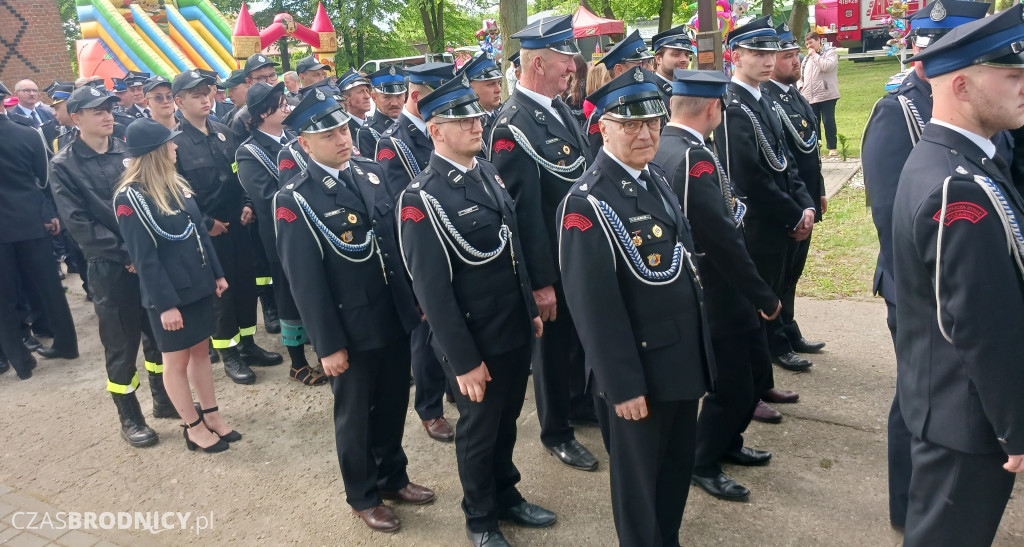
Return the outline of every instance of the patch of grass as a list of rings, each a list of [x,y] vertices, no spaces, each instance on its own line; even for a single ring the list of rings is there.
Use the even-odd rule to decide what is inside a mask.
[[[829,201],[825,220],[815,226],[807,262],[797,290],[798,295],[824,299],[872,299],[871,288],[878,250],[877,236],[871,217],[870,210],[865,206],[865,189],[847,186]]]
[[[849,157],[860,157],[860,141],[871,110],[876,100],[885,94],[884,85],[895,74],[900,71],[897,57],[878,58],[873,62],[855,63],[851,60],[840,60],[838,70],[840,97],[836,107],[837,133],[844,135],[847,140]]]

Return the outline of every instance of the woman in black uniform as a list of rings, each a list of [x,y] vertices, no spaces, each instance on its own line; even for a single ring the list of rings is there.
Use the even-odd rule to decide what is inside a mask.
[[[209,337],[214,331],[214,295],[219,297],[228,287],[200,211],[188,185],[175,171],[176,145],[170,140],[180,132],[171,130],[152,119],[141,119],[131,125],[127,133],[128,155],[132,157],[119,183],[114,202],[116,218],[141,284],[143,303],[150,317],[157,346],[163,354],[165,387],[175,408],[186,423],[184,435],[189,450],[200,448],[207,452],[220,452],[242,436],[226,426],[218,411],[208,350]],[[199,398],[200,407],[193,407],[189,378]]]

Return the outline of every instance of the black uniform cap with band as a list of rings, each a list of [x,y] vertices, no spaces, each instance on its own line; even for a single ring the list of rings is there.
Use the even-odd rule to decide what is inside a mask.
[[[634,119],[639,120],[667,116],[658,85],[649,79],[645,74],[645,70],[640,67],[635,67],[621,74],[603,86],[587,97],[588,101],[595,105],[595,113],[599,116],[608,115],[616,119],[629,120]]]
[[[271,60],[265,56],[259,53],[257,53],[248,58],[244,66],[243,71],[245,76],[249,76],[254,71],[267,66],[279,66],[279,64]]]
[[[692,53],[696,53],[696,48],[688,34],[686,25],[681,25],[655,35],[651,38],[651,48],[656,54],[661,48],[679,49]]]
[[[910,28],[910,36],[913,44],[919,48],[925,48],[957,26],[986,17],[990,3],[958,0],[937,0],[909,16]]]
[[[300,102],[284,120],[284,124],[297,133],[322,133],[347,124],[350,118],[343,108],[334,98],[332,89],[327,87],[319,87],[309,91]]]
[[[995,15],[973,21],[957,26],[927,48],[908,60],[922,63],[926,78],[931,78],[975,65],[984,65],[1007,68],[1024,68],[1024,4],[1017,4]]]
[[[654,57],[647,48],[645,43],[638,31],[634,30],[629,36],[614,45],[608,51],[598,62],[605,65],[609,70],[617,64],[622,63],[637,62],[641,62]]]
[[[768,51],[779,51],[779,38],[772,25],[771,16],[767,15],[756,19],[728,33],[727,39],[730,50],[739,47],[753,50]]]
[[[169,88],[171,88],[171,81],[166,78],[162,76],[155,76],[146,80],[143,86],[144,93],[148,93],[155,88],[162,85],[166,85]]]
[[[418,100],[417,105],[419,111],[425,122],[435,117],[455,119],[472,118],[483,116],[485,112],[479,104],[477,95],[472,89],[469,79],[464,73],[447,82]]]
[[[511,38],[520,40],[520,48],[525,49],[549,49],[563,54],[574,55],[580,53],[575,41],[571,15],[542,18],[511,35]]]
[[[257,110],[258,106],[272,96],[277,91],[283,92],[285,86],[283,82],[279,82],[273,85],[263,82],[256,82],[248,90],[246,96],[246,104],[250,111]]]
[[[369,75],[369,77],[372,87],[378,92],[387,95],[393,95],[404,94],[407,90],[405,83],[405,72],[401,67],[394,65],[388,65]]]
[[[181,133],[180,131],[172,130],[153,119],[142,118],[130,124],[126,131],[127,154],[131,157],[139,157],[159,148]]]

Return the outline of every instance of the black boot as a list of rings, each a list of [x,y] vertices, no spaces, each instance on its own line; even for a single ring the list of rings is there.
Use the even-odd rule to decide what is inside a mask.
[[[278,334],[282,331],[275,299],[272,290],[266,290],[259,297],[264,318],[265,331],[272,334]]]
[[[179,418],[178,414],[167,394],[164,387],[162,373],[157,373],[149,372],[149,383],[153,400],[153,418]]]
[[[209,353],[211,364],[220,362],[220,357],[217,351],[213,348],[212,343],[209,348]]]
[[[135,392],[127,394],[121,394],[111,393],[119,414],[121,425],[121,435],[132,447],[144,447],[153,445],[158,442],[158,435],[146,423]]]
[[[248,385],[256,383],[256,376],[242,358],[236,346],[218,350],[224,363],[224,369],[227,376],[235,383]]]
[[[281,364],[284,358],[278,353],[267,351],[257,346],[252,335],[248,336],[242,336],[238,348],[239,353],[244,361],[250,366],[271,366]]]

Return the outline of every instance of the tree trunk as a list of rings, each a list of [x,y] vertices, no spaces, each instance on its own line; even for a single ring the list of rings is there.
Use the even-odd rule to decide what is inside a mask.
[[[436,39],[434,34],[434,30],[430,13],[427,7],[427,1],[425,1],[420,4],[420,13],[424,27],[427,44],[430,51],[433,51],[434,44]]]
[[[798,44],[802,43],[802,37],[804,33],[804,29],[803,26],[808,16],[808,5],[799,0],[795,0],[788,24]]]
[[[278,42],[279,49],[281,54],[281,68],[282,72],[287,72],[291,70],[290,63],[290,56],[289,49],[286,38],[282,37]]]
[[[354,59],[350,41],[350,34],[349,29],[345,29],[341,34],[344,47],[345,55],[349,64],[353,64]],[[337,0],[336,5],[339,13],[342,14],[346,13],[344,6],[343,0]]]
[[[435,38],[438,40],[434,50],[435,53],[441,53],[445,51],[446,47],[444,20],[444,11],[445,7],[444,0],[437,0],[437,13],[435,21],[436,27]]]
[[[774,8],[774,0],[763,0],[762,5],[761,16],[773,14]]]
[[[610,4],[610,0],[601,0],[602,10],[602,16],[611,19],[615,19],[615,17]]]
[[[674,3],[673,0],[661,0],[661,6],[659,14],[659,33],[667,31],[668,29],[672,27],[672,20]]]
[[[356,48],[357,54],[357,63],[353,66],[357,68],[362,66],[364,61],[365,51],[365,32],[362,31],[357,34],[357,44]]]
[[[499,0],[499,25],[502,44],[502,70],[504,75],[510,65],[508,58],[520,49],[518,40],[511,39],[510,35],[520,30],[526,26],[527,14],[527,0]],[[508,96],[507,81],[502,77],[503,98]]]

